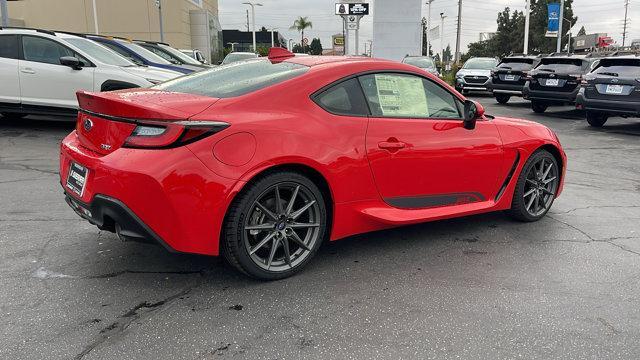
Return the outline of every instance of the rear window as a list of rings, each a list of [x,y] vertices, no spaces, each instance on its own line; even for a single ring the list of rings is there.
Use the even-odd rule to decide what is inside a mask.
[[[18,59],[19,55],[19,50],[18,39],[17,35],[0,35],[0,58],[5,58]]]
[[[536,69],[539,70],[546,70],[550,72],[561,73],[582,73],[584,62],[580,59],[565,59],[559,58],[555,59],[551,58],[547,58],[542,60],[540,64]]]
[[[265,59],[257,59],[252,61],[238,62],[220,66],[204,71],[198,72],[159,84],[151,88],[162,90],[194,94],[218,98],[226,98],[244,95],[270,86],[301,75],[307,72],[309,68],[306,66],[287,62],[273,63]]]
[[[534,59],[520,58],[505,58],[499,63],[497,67],[501,69],[520,71],[525,71],[533,69]]]
[[[606,59],[601,61],[599,65],[594,69],[593,73],[600,74],[608,76],[617,77],[640,78],[640,60],[634,59],[618,59],[612,60]]]

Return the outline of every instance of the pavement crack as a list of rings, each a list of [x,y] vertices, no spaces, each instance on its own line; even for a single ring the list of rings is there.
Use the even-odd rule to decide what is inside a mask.
[[[74,357],[75,360],[79,360],[110,339],[123,333],[135,321],[143,317],[147,318],[152,314],[163,308],[176,300],[181,299],[187,294],[200,285],[200,283],[156,302],[151,302],[145,301],[140,303],[123,313],[117,320],[100,330],[97,338],[92,342],[85,346],[81,352]]]
[[[597,241],[597,240],[587,233],[581,229],[564,221],[563,221],[552,216],[547,214],[547,216],[555,221],[565,225],[577,231],[582,234],[590,240],[593,241]]]

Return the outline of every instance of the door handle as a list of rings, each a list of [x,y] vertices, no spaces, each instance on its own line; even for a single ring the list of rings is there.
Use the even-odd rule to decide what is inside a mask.
[[[33,69],[29,68],[23,68],[20,70],[22,73],[29,74],[34,74],[36,73]]]
[[[405,143],[401,142],[394,138],[391,138],[386,141],[380,142],[379,141],[378,146],[380,149],[384,149],[390,151],[397,151],[401,149],[406,147]]]

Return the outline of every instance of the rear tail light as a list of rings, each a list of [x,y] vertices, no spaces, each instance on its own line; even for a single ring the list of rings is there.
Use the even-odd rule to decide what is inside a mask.
[[[186,121],[168,122],[145,121],[139,122],[131,134],[125,141],[123,147],[132,148],[148,148],[153,149],[172,148],[185,145],[199,140],[214,134],[229,127],[228,123],[217,121]]]

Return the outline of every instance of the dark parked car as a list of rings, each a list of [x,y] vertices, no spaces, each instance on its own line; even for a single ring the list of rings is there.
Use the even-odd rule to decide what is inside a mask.
[[[551,105],[575,104],[576,99],[583,76],[591,70],[592,66],[597,59],[584,56],[552,56],[541,59],[540,63],[529,73],[529,79],[525,84],[523,90],[523,97],[531,101],[532,110],[537,113],[543,113]]]
[[[174,64],[183,66],[197,71],[210,68],[210,66],[206,65],[174,48],[168,44],[160,42],[147,41],[141,40],[135,40],[134,42],[139,45],[157,55]]]
[[[116,52],[122,56],[139,65],[143,65],[156,67],[176,71],[185,74],[193,73],[195,69],[172,63],[127,39],[101,36],[97,35],[87,35],[88,38]]]
[[[511,96],[522,96],[523,89],[530,71],[539,63],[540,58],[532,56],[510,56],[502,59],[495,69],[491,70],[491,80],[486,87],[492,92],[498,103],[504,104],[508,102]]]
[[[603,58],[589,74],[585,76],[577,97],[576,108],[586,110],[586,117],[589,124],[595,127],[601,127],[607,120],[609,116],[640,117],[640,76],[640,58],[633,56]]]

